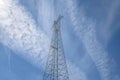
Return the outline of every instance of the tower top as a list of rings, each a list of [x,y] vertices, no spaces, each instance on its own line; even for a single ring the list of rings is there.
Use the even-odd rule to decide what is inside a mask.
[[[60,27],[60,22],[63,17],[64,16],[59,15],[58,19],[54,21],[54,22],[53,26],[56,31],[58,31],[58,30]]]
[[[59,15],[58,19],[54,21],[54,24],[58,24],[61,20],[63,17],[64,16]]]

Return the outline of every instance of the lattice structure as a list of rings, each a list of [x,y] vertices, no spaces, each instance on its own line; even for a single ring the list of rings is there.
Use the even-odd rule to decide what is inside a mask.
[[[50,48],[48,56],[45,70],[43,78],[43,80],[69,80],[69,77],[66,63],[64,51],[62,40],[61,35],[60,26],[60,22],[63,17],[64,16],[59,16],[57,20],[55,22],[54,20],[53,29],[54,27],[53,31],[52,38],[50,46]]]

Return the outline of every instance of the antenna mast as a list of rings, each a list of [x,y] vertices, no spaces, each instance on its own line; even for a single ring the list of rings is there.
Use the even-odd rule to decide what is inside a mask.
[[[63,17],[64,16],[59,16],[57,20],[54,21],[53,28],[54,28],[53,31],[52,37],[51,41],[50,48],[46,64],[45,72],[44,73],[43,80],[69,80],[68,69],[67,71],[67,66],[65,58],[64,50],[62,40],[60,28],[60,24],[61,20]]]

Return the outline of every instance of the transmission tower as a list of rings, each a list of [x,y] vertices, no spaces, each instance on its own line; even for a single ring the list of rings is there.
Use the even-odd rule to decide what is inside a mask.
[[[61,35],[60,26],[60,22],[63,17],[64,16],[59,16],[57,20],[55,22],[54,20],[53,28],[53,32],[51,41],[50,48],[48,56],[45,70],[43,78],[43,80],[69,80],[69,77],[66,63],[64,51],[62,40]]]

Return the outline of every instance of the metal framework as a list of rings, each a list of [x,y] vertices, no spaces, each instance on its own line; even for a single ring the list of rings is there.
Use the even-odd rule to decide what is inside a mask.
[[[62,40],[61,35],[60,26],[60,22],[63,17],[64,16],[59,16],[57,20],[55,22],[54,20],[53,29],[52,39],[51,41],[50,48],[48,56],[45,70],[43,78],[43,80],[69,80],[69,77],[66,63],[64,51]]]

